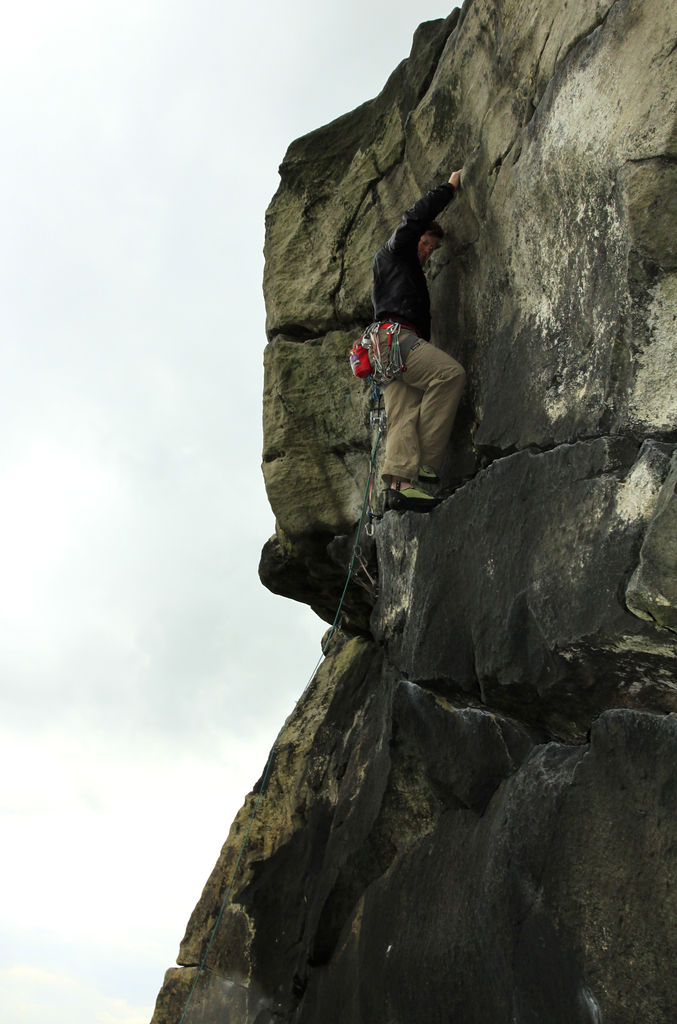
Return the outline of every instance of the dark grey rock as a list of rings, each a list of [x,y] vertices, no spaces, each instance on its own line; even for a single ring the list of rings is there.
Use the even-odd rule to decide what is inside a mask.
[[[204,972],[200,974],[199,1014],[231,1013],[233,1020],[252,1022],[264,1006],[280,1020],[291,1020],[310,980],[332,963],[344,933],[366,892],[427,834],[432,836],[447,812],[480,816],[504,780],[512,776],[530,753],[537,739],[519,724],[477,708],[455,705],[398,677],[384,662],[378,646],[358,640],[339,642],[289,722],[272,765],[266,798],[247,847],[243,866],[215,935],[211,936],[246,827],[247,815],[244,808],[189,924],[180,957],[185,970],[170,972],[156,1011],[156,1021],[177,1019],[188,997],[189,985],[210,941]]]
[[[592,716],[606,706],[635,706],[677,710],[677,646],[653,627],[629,615],[623,600],[625,585],[636,564],[640,540],[669,465],[668,452],[657,446],[647,445],[640,454],[628,440],[609,438],[558,447],[547,453],[522,452],[497,461],[428,516],[388,514],[377,531],[381,593],[371,623],[377,638],[385,642],[390,656],[408,678],[433,686],[443,693],[464,692],[490,706],[503,708],[566,739],[579,740],[586,736]]]
[[[637,711],[606,711],[593,725],[589,743],[578,747],[545,741],[502,715],[452,703],[393,674],[375,645],[354,641],[337,647],[287,727],[251,846],[197,986],[193,1021],[285,1022],[300,1024],[429,1024],[531,1021],[669,1024],[677,993],[672,961],[677,935],[677,898],[672,883],[677,865],[677,717]],[[234,832],[193,916],[183,946],[182,963],[197,962],[220,909],[225,865],[238,851],[241,835]],[[196,974],[189,966],[169,973],[156,1010],[155,1021],[178,1021]]]
[[[676,1001],[677,760],[676,511],[677,376],[676,171],[677,50],[672,0],[466,0],[462,12],[419,28],[410,59],[397,69],[378,98],[290,146],[281,169],[281,186],[267,214],[265,290],[269,320],[264,409],[264,474],[278,525],[262,556],[261,578],[273,591],[302,600],[332,622],[350,553],[369,466],[368,393],[348,375],[349,341],[369,319],[370,260],[412,200],[464,163],[462,193],[442,216],[449,240],[428,268],[434,315],[432,341],[462,361],[469,383],[442,474],[442,503],[431,515],[385,514],[346,595],[344,628],[277,740],[261,810],[252,818],[263,782],[247,797],[189,923],[178,961],[160,993],[152,1024],[179,1024],[195,979],[189,1024],[585,1024],[674,1024]]]
[[[401,1024],[548,1022],[634,1024],[638,1019],[667,1024],[672,1020],[677,993],[672,963],[677,905],[671,881],[677,856],[675,757],[677,750],[676,719],[638,712],[608,712],[595,725],[589,747],[569,748],[554,744],[538,747],[517,773],[504,782],[481,817],[467,810],[447,810],[434,830],[393,863],[388,872],[365,892],[330,966],[312,974],[297,1021],[330,1024],[373,1021]]]

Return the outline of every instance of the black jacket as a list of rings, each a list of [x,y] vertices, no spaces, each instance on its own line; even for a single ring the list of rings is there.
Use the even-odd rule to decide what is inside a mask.
[[[451,184],[444,183],[431,190],[407,211],[393,234],[382,248],[376,253],[373,263],[373,278],[372,303],[376,320],[399,319],[405,320],[416,326],[421,336],[426,339],[430,339],[430,302],[426,279],[418,258],[418,241],[429,225],[454,197],[456,190]]]

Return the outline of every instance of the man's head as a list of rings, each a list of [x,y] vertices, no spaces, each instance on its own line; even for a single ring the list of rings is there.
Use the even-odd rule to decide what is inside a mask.
[[[441,244],[444,237],[444,232],[440,225],[434,220],[421,236],[418,243],[418,258],[421,266],[424,266],[432,254]]]

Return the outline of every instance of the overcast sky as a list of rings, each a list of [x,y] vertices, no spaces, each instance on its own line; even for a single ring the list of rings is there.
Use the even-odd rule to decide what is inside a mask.
[[[427,0],[349,0],[327,7],[307,0],[232,5],[225,0],[25,0],[5,12],[0,47],[0,103],[2,343],[0,349],[0,738],[2,857],[0,876],[0,1018],[4,1024],[147,1024],[166,968],[173,965],[187,920],[244,796],[259,776],[277,732],[307,683],[326,627],[304,607],[270,595],[257,581],[258,554],[274,525],[260,475],[262,363],[265,334],[261,287],[264,212],[278,185],[277,168],[289,143],[375,95],[408,50],[419,22],[448,15],[454,4]]]

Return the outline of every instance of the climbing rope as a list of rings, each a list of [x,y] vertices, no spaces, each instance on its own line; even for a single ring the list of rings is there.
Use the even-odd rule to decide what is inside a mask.
[[[180,1019],[178,1024],[183,1024],[201,976],[211,969],[205,966],[231,894],[237,874],[247,846],[252,828],[265,792],[279,741],[284,729],[284,724],[276,737],[270,752],[259,789],[230,879],[229,883],[207,943]],[[342,608],[358,555],[359,549],[359,541],[366,513],[369,505],[370,525],[373,515],[371,508],[371,499],[375,461],[385,424],[384,414],[380,414],[380,393],[372,380],[373,400],[378,402],[378,430],[370,460],[369,473],[351,558],[345,583],[331,628],[323,645],[321,654],[297,703],[301,702],[312,684],[324,658],[330,642],[340,625]]]
[[[370,411],[370,429],[378,429],[376,446],[378,446],[381,434],[386,428],[386,412],[382,405],[382,394],[373,378],[370,378],[372,389],[372,401],[374,406]],[[368,520],[365,531],[370,538],[374,533],[374,520],[379,517],[374,513],[372,500],[373,496],[374,464],[375,452],[373,452],[368,481],[367,513]]]

